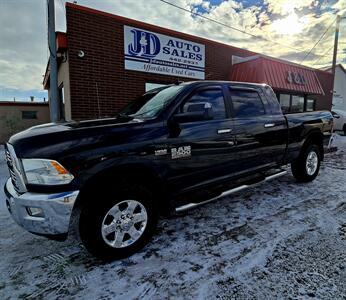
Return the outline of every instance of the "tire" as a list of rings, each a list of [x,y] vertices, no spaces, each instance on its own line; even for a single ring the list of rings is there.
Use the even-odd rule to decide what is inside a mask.
[[[343,129],[344,134],[346,135],[346,124],[344,124]]]
[[[89,198],[86,205],[82,208],[79,223],[79,231],[82,242],[88,251],[93,255],[103,260],[108,261],[127,257],[143,248],[150,240],[157,225],[158,215],[154,205],[153,195],[146,187],[136,184],[127,187],[114,188],[96,196]]]
[[[294,176],[298,182],[310,182],[314,180],[317,176],[319,172],[321,160],[321,154],[319,148],[316,144],[311,144],[305,147],[304,147],[298,158],[291,164],[291,169]]]

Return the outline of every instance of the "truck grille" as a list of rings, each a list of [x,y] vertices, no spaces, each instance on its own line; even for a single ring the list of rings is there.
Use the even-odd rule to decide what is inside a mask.
[[[10,145],[5,145],[5,154],[8,167],[12,183],[16,191],[21,194],[25,191],[25,186],[22,178],[17,166],[18,166],[17,159],[17,158],[12,155],[11,156],[11,151],[9,149]],[[12,150],[13,152],[14,154],[14,150]]]

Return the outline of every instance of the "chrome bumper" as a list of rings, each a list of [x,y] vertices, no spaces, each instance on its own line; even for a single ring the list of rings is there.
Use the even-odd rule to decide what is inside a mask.
[[[10,178],[6,183],[4,188],[6,197],[6,204],[15,222],[30,232],[43,235],[55,235],[64,234],[68,232],[72,212],[75,201],[80,191],[61,192],[63,193],[49,194],[35,193],[27,192],[23,194],[19,194],[16,192]],[[31,213],[32,208],[37,209],[42,212],[39,215],[35,216]]]

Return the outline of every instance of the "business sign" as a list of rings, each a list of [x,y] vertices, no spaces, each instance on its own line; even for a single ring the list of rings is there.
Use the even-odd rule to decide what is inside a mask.
[[[125,64],[125,69],[174,76],[201,79],[205,79],[205,46],[200,44],[164,35],[128,26],[124,26],[124,42]]]
[[[305,85],[307,82],[304,75],[301,73],[297,72],[287,71],[287,80],[289,83],[293,83],[303,85]]]

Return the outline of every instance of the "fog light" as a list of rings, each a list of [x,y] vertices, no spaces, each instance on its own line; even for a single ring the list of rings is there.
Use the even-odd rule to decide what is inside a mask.
[[[41,208],[33,207],[26,207],[26,209],[29,215],[35,217],[44,217],[44,214],[42,209]]]

